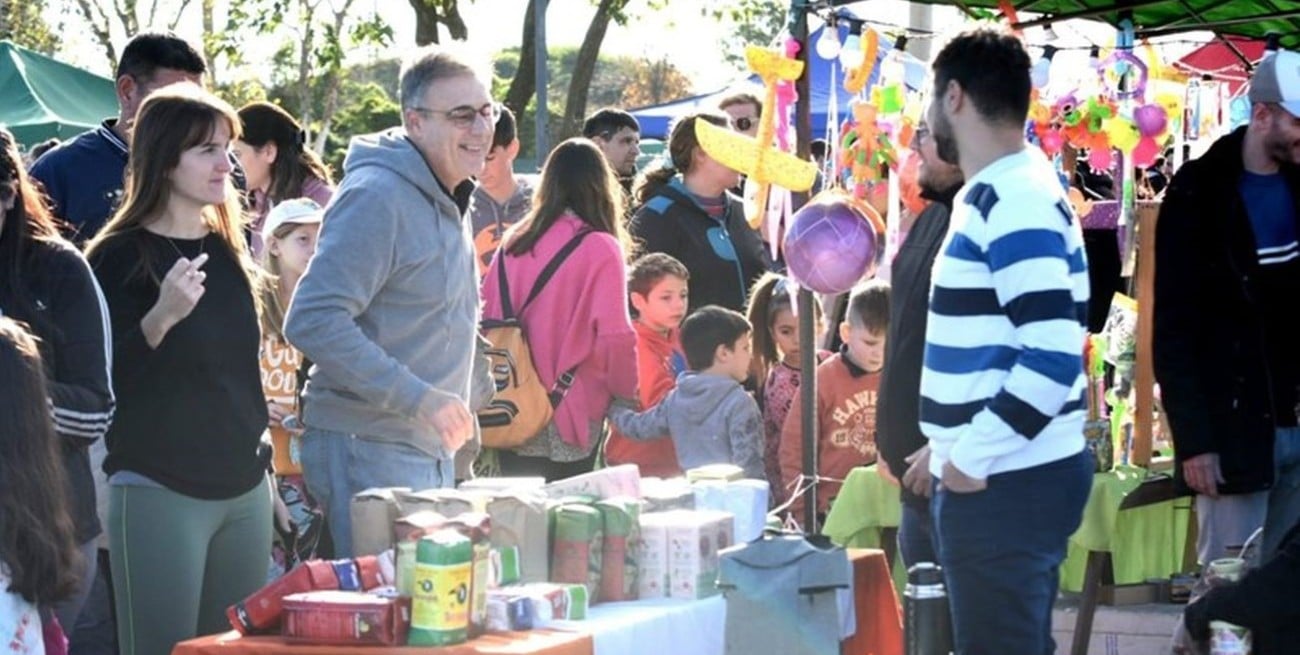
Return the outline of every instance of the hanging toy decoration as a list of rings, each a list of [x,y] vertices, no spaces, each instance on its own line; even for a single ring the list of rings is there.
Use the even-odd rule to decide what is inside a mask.
[[[866,27],[862,36],[863,46],[863,56],[861,62],[855,67],[846,69],[844,87],[850,94],[856,95],[862,92],[876,67],[879,44],[879,34],[873,29]]]
[[[790,227],[785,236],[783,247],[789,272],[799,285],[823,294],[836,294],[848,291],[866,276],[879,259],[883,242],[883,221],[869,205],[851,198],[842,190],[832,190],[817,195],[795,213]]]
[[[815,163],[803,160],[790,153],[774,148],[777,90],[776,85],[779,80],[795,80],[803,73],[803,62],[786,57],[778,51],[749,45],[746,49],[746,58],[751,68],[763,79],[766,89],[766,97],[760,117],[757,137],[752,137],[700,120],[694,122],[696,136],[705,152],[711,157],[729,168],[742,173],[759,186],[752,214],[746,216],[750,227],[757,229],[761,223],[767,204],[771,183],[795,191],[807,191],[815,183],[817,171]]]

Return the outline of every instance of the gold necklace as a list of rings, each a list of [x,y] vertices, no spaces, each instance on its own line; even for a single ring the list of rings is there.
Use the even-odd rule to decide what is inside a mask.
[[[193,258],[187,257],[182,250],[178,247],[173,238],[165,235],[158,234],[164,238],[178,255],[180,257],[186,259],[195,259],[204,254],[206,243],[206,237],[209,235],[205,235],[199,239],[200,243],[198,254]]]

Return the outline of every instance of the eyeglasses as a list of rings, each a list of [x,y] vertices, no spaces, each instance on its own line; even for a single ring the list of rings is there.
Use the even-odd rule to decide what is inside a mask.
[[[743,132],[748,131],[754,124],[754,119],[747,117],[741,117],[733,120],[732,125],[735,130]]]
[[[442,110],[420,107],[412,107],[411,110],[425,114],[440,115],[445,117],[455,126],[462,129],[470,128],[478,117],[486,118],[490,126],[494,126],[502,114],[502,106],[498,103],[489,103],[477,108],[466,105],[455,107],[449,110]]]

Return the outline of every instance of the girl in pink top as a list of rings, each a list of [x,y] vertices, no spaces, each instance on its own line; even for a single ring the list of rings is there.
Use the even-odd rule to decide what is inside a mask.
[[[542,384],[553,389],[562,373],[573,370],[573,381],[546,429],[517,449],[498,453],[502,475],[540,475],[552,481],[592,470],[606,429],[604,417],[612,397],[635,398],[637,394],[636,338],[627,307],[625,260],[628,240],[621,224],[622,190],[598,147],[588,139],[574,138],[559,144],[546,160],[530,213],[509,231],[483,278],[484,319],[503,317],[497,269],[504,263],[513,307],[520,307],[542,270],[567,243],[581,233],[587,233],[532,302],[526,306],[520,318]]]

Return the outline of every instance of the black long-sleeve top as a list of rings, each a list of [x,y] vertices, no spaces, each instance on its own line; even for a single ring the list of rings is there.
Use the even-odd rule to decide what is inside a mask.
[[[215,233],[201,239],[170,239],[141,229],[109,239],[90,259],[107,298],[114,338],[113,375],[118,405],[116,418],[107,436],[108,456],[103,467],[109,475],[121,470],[141,474],[176,492],[199,499],[227,499],[246,493],[265,476],[257,456],[258,441],[268,421],[258,359],[260,332],[252,290],[235,257]],[[191,313],[170,329],[156,349],[148,346],[140,322],[159,298],[159,284],[146,275],[132,273],[146,248],[153,256],[156,280],[161,280],[181,255],[191,259],[208,252],[204,293]]]
[[[901,478],[907,467],[905,458],[929,442],[919,428],[920,384],[924,352],[932,268],[949,225],[952,200],[959,188],[960,184],[941,192],[923,194],[932,202],[916,219],[892,264],[890,317],[884,367],[878,393],[877,414],[877,448],[893,473]],[[904,489],[904,498],[914,502],[929,502],[914,497]]]
[[[113,416],[114,405],[109,366],[111,346],[106,307],[91,270],[77,249],[62,240],[29,240],[25,255],[17,255],[15,248],[0,248],[0,271],[13,271],[11,257],[24,256],[17,279],[0,283],[0,314],[25,323],[37,338],[47,380],[51,416],[60,440],[61,455],[67,478],[69,509],[78,543],[85,543],[102,532],[96,513],[95,491],[88,451],[90,444],[106,434]]]

